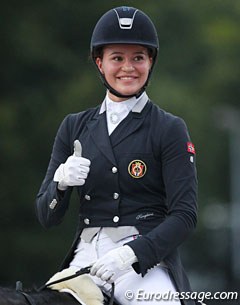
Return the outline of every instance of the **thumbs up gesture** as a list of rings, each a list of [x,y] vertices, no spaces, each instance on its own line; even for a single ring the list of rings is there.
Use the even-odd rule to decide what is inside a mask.
[[[74,154],[69,157],[68,158],[65,163],[61,164],[56,171],[53,180],[58,183],[58,189],[61,190],[66,190],[68,186],[83,186],[90,170],[90,164],[91,164],[90,160],[82,157],[82,148],[81,144],[79,140],[75,140],[74,143]]]

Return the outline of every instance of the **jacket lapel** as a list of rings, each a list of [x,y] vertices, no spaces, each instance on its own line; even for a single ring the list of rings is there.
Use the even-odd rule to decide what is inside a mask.
[[[112,163],[116,165],[116,161],[113,152],[108,132],[106,120],[106,116],[105,112],[100,114],[97,113],[93,119],[87,123],[87,126],[90,132],[92,139],[98,148]]]
[[[146,103],[148,102],[148,98],[146,94],[144,94],[140,101],[133,109],[128,115],[117,127],[112,133],[109,138],[106,117],[105,104],[103,103],[100,109],[95,115],[92,120],[87,123],[87,127],[94,142],[98,148],[113,164],[117,165],[117,163],[113,152],[113,148],[141,127],[151,107],[151,103]]]
[[[148,103],[141,112],[137,112],[131,111],[130,112],[126,118],[122,121],[112,133],[110,137],[110,140],[113,148],[121,142],[126,138],[131,135],[139,129],[144,122],[146,115],[150,109],[150,104]]]

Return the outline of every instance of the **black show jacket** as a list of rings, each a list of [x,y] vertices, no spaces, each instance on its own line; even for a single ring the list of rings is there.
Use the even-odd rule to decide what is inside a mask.
[[[186,125],[182,119],[164,111],[150,101],[139,101],[143,108],[133,109],[109,137],[106,120],[106,113],[103,109],[103,105],[83,112],[68,115],[63,121],[56,136],[50,161],[46,175],[37,197],[36,208],[38,219],[44,227],[60,224],[68,207],[72,188],[62,193],[57,190],[57,184],[53,180],[54,173],[60,164],[65,162],[68,157],[73,154],[73,146],[74,140],[79,139],[82,145],[83,156],[91,161],[90,172],[84,186],[77,188],[79,196],[79,224],[76,234],[75,241],[64,265],[65,268],[71,260],[81,232],[85,227],[104,227],[135,226],[142,236],[127,244],[134,250],[139,262],[133,265],[136,272],[140,273],[144,276],[148,270],[163,260],[168,266],[178,291],[189,291],[190,287],[179,257],[177,249],[189,235],[196,225],[197,213],[197,182],[195,162],[195,151],[189,149],[191,143]],[[131,173],[137,161],[143,171],[140,177]],[[192,300],[183,304],[195,304]]]

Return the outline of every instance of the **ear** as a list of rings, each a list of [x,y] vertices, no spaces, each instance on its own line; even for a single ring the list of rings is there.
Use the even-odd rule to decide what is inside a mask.
[[[149,57],[150,65],[150,71],[152,68],[153,62],[153,58],[151,57]]]
[[[104,74],[104,72],[102,68],[102,59],[99,57],[97,57],[95,61],[98,68],[101,73]]]

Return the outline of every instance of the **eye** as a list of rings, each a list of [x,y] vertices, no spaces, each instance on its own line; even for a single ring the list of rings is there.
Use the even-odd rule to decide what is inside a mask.
[[[144,60],[144,56],[142,55],[136,55],[138,56],[134,57],[134,61],[138,61],[136,62]]]
[[[124,59],[120,56],[115,56],[111,59],[114,61],[119,62],[123,60]]]

